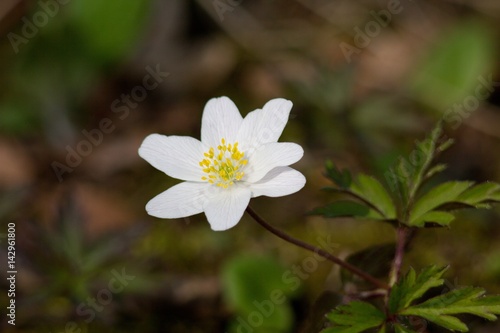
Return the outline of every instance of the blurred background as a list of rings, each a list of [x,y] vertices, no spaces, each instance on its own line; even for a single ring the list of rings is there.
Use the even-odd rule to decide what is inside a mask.
[[[1,332],[319,332],[323,310],[332,306],[349,286],[340,280],[338,268],[325,262],[303,267],[311,258],[310,254],[270,235],[246,215],[236,227],[225,232],[212,232],[203,214],[179,220],[161,220],[148,216],[143,208],[149,199],[177,183],[138,157],[137,150],[144,137],[151,133],[199,137],[202,108],[211,97],[226,95],[235,101],[243,115],[280,96],[294,102],[289,122],[280,140],[300,143],[307,153],[294,167],[304,173],[308,181],[304,190],[284,198],[259,198],[252,201],[254,208],[274,225],[315,244],[332,244],[333,252],[344,258],[371,245],[382,245],[395,239],[392,227],[379,222],[345,219],[329,220],[305,215],[309,210],[327,203],[330,197],[319,189],[328,184],[322,174],[325,160],[329,159],[342,168],[369,173],[384,179],[397,158],[409,156],[416,139],[422,139],[440,119],[456,144],[439,159],[450,166],[436,181],[459,179],[500,181],[500,66],[500,3],[496,0],[393,0],[387,1],[309,0],[2,0],[0,6],[0,226],[2,267],[5,267],[7,223],[16,224],[16,326],[9,325],[4,313],[8,304],[6,270],[0,272]],[[468,284],[483,286],[491,293],[500,293],[500,208],[462,213],[450,228],[425,230],[418,234],[406,259],[406,265],[450,264],[447,288]],[[283,290],[284,301],[268,314],[257,308],[275,290]],[[472,332],[499,332],[500,324],[468,317]],[[382,250],[365,259],[376,263],[383,254]],[[427,332],[440,332],[430,325]]]

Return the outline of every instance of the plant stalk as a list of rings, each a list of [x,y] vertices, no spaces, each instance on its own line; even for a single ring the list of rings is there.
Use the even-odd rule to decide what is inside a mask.
[[[246,210],[249,215],[257,222],[266,229],[278,237],[297,246],[315,253],[336,264],[367,281],[379,288],[386,289],[386,290],[390,288],[385,282],[379,280],[367,273],[318,247],[297,239],[274,227],[268,223],[261,217],[249,206],[248,206]]]
[[[390,275],[389,285],[392,287],[399,279],[401,269],[403,261],[403,257],[405,252],[411,231],[408,227],[404,226],[398,226],[396,233],[397,233],[396,238],[396,251]]]

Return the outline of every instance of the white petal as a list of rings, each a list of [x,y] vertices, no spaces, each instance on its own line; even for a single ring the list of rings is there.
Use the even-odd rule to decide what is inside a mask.
[[[244,119],[237,137],[237,140],[243,149],[247,149],[256,148],[265,143],[277,142],[282,133],[285,126],[288,120],[289,114],[293,104],[288,100],[278,98],[267,102],[262,109],[258,109],[249,113]]]
[[[240,220],[249,203],[251,196],[251,192],[249,188],[241,186],[233,186],[227,189],[218,188],[214,186],[211,188],[217,188],[218,192],[216,195],[210,197],[205,206],[204,209],[206,216],[213,230],[218,231],[226,230],[236,225]]]
[[[214,98],[208,101],[203,111],[201,130],[201,141],[211,147],[217,147],[220,143],[222,138],[225,138],[228,143],[232,143],[236,141],[236,136],[243,120],[235,104],[227,97],[222,97],[218,98]]]
[[[266,176],[256,183],[250,185],[250,189],[252,190],[252,197],[264,196],[275,197],[285,196],[296,192],[303,188],[306,182],[305,177],[299,172],[289,167],[277,167],[270,171]]]
[[[171,177],[183,180],[194,181],[201,181],[201,178],[204,174],[198,163],[204,158],[203,153],[207,150],[201,142],[193,138],[185,136],[166,136],[158,134],[152,134],[145,138],[139,150],[139,155],[154,167],[162,171]]]
[[[184,182],[174,186],[158,195],[149,201],[146,206],[146,210],[149,215],[161,218],[181,218],[197,214],[203,212],[203,207],[207,200],[208,188],[211,186],[207,183]]]
[[[261,146],[256,150],[250,153],[248,159],[248,164],[243,171],[244,171],[245,175],[243,179],[244,181],[252,183],[256,182],[263,178],[267,173],[276,167],[290,165],[298,161],[302,158],[304,151],[300,145],[293,143],[268,143]]]

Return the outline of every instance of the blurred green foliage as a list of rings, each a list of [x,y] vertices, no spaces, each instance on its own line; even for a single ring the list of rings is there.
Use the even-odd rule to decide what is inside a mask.
[[[211,97],[230,94],[245,113],[263,105],[269,98],[284,97],[295,102],[289,122],[281,140],[300,142],[307,154],[297,167],[307,176],[308,186],[296,195],[281,199],[257,198],[254,205],[274,223],[314,243],[319,235],[330,235],[350,262],[377,273],[387,268],[387,258],[391,258],[391,226],[368,219],[331,221],[315,216],[304,217],[304,212],[329,203],[333,192],[321,193],[317,189],[328,185],[321,175],[323,161],[330,158],[338,169],[376,176],[345,181],[344,187],[381,179],[425,132],[453,106],[473,94],[480,76],[498,78],[498,13],[481,2],[430,1],[406,2],[403,11],[349,64],[343,57],[338,44],[352,39],[344,33],[373,19],[369,12],[381,10],[381,2],[244,1],[218,17],[211,1],[95,0],[71,0],[15,53],[6,35],[0,46],[0,159],[0,212],[3,226],[14,220],[19,227],[17,252],[20,261],[18,323],[14,328],[0,321],[1,332],[60,332],[73,320],[83,332],[223,332],[236,329],[238,316],[246,320],[255,308],[254,301],[267,300],[272,289],[284,290],[286,301],[261,325],[274,331],[321,330],[327,313],[355,281],[357,289],[365,287],[350,276],[326,265],[310,276],[300,291],[292,292],[282,281],[284,270],[308,255],[263,233],[246,218],[230,232],[215,235],[200,216],[178,221],[161,221],[145,215],[144,204],[173,180],[159,176],[135,154],[141,138],[152,132],[180,135],[199,133],[199,119],[204,103]],[[419,268],[429,263],[452,264],[448,274],[500,293],[498,208],[487,212],[459,214],[451,235],[446,228],[423,230],[416,238],[407,260]],[[479,182],[500,180],[498,148],[498,87],[470,113],[475,122],[461,116],[460,127],[451,129],[445,118],[445,132],[458,141],[438,162],[450,164],[447,172],[437,176],[435,182],[445,182],[451,177]],[[82,129],[90,129],[101,119],[110,116],[110,103],[142,82],[141,69],[158,64],[172,73],[167,83],[147,99],[74,170],[61,184],[53,174],[49,163],[65,158],[65,146],[77,144]],[[106,287],[113,269],[127,268],[137,278],[88,324],[76,312],[77,306]],[[23,18],[30,20],[41,8],[37,1],[24,1],[0,18],[0,31],[22,35]],[[330,216],[367,215],[367,207],[358,203],[326,206]],[[384,200],[375,204],[392,218],[392,207]],[[385,199],[385,193],[378,187],[367,200]],[[496,332],[499,328],[479,323],[484,332]],[[6,306],[7,296],[1,293],[0,306]],[[84,186],[92,186],[94,190],[81,194]]]
[[[455,26],[437,40],[434,48],[430,50],[422,64],[415,69],[415,76],[411,84],[413,94],[418,97],[422,102],[439,111],[444,111],[456,102],[462,103],[467,96],[474,93],[474,89],[478,84],[478,77],[489,75],[494,70],[496,53],[494,46],[495,37],[490,27],[477,20],[467,20]]]
[[[260,257],[245,255],[240,255],[226,262],[221,274],[224,291],[229,305],[235,308],[238,318],[230,324],[231,332],[240,332],[248,327],[258,333],[289,332],[293,324],[293,314],[289,298],[297,294],[298,286],[290,285],[284,277],[286,272],[277,261],[270,257]]]
[[[36,35],[25,44],[19,45],[19,53],[14,55],[15,60],[14,65],[8,69],[6,98],[0,102],[2,112],[0,117],[3,133],[14,135],[26,135],[34,131],[45,130],[48,137],[52,135],[46,124],[56,127],[67,118],[73,121],[82,121],[76,111],[80,111],[93,85],[107,72],[115,70],[129,55],[138,42],[147,19],[151,5],[149,0],[135,1],[101,1],[91,0],[87,1],[75,0],[60,8],[56,15],[50,18],[46,26],[41,26]],[[41,12],[41,7],[34,6],[26,18]],[[24,27],[21,23],[14,32],[21,36]]]
[[[86,1],[72,1],[70,9],[71,13],[69,20],[75,25],[75,29],[81,36],[88,54],[98,62],[105,62],[113,64],[131,50],[134,44],[141,35],[150,6],[149,1],[119,0],[102,1],[94,0]]]

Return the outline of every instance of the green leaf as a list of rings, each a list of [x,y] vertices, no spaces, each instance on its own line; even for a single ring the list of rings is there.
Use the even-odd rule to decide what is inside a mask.
[[[423,215],[444,204],[456,201],[459,196],[470,187],[472,186],[473,182],[468,182],[464,181],[460,182],[456,181],[452,181],[440,185],[430,190],[416,202],[410,214],[409,225],[414,226],[423,226],[425,222]]]
[[[496,194],[500,192],[500,184],[489,182],[473,186],[473,182],[448,182],[437,186],[429,191],[416,202],[410,215],[409,224],[413,226],[422,227],[427,222],[433,222],[441,225],[446,226],[453,220],[453,215],[444,211],[456,210],[464,208],[489,208],[488,203],[497,201]]]
[[[350,187],[352,181],[352,177],[349,171],[347,170],[340,170],[334,165],[332,161],[328,161],[325,163],[326,175],[332,182],[338,186],[343,189],[346,189]]]
[[[410,163],[414,165],[414,170],[410,178],[410,182],[408,185],[408,198],[412,198],[420,187],[425,175],[430,167],[431,163],[437,152],[443,151],[450,144],[439,144],[439,140],[442,134],[442,127],[441,123],[438,123],[431,133],[429,137],[422,141],[417,143],[416,148],[412,154],[410,154]]]
[[[368,303],[360,301],[354,301],[344,305],[340,306],[334,309],[327,317],[335,326],[322,331],[322,333],[359,333],[371,328],[377,327],[383,324],[385,320],[385,314],[374,306]]]
[[[357,217],[364,218],[381,219],[385,218],[381,215],[375,210],[369,208],[365,205],[356,202],[350,201],[339,201],[328,204],[327,206],[315,209],[308,214],[315,215],[319,215],[323,216],[327,218],[346,217]]]
[[[422,224],[418,224],[417,226],[423,226],[425,222],[426,223],[436,223],[442,226],[448,226],[455,218],[456,217],[452,214],[447,212],[439,211],[430,211],[421,216],[420,220],[422,221]]]
[[[500,191],[500,184],[491,182],[487,182],[485,183],[479,184],[475,186],[468,189],[458,196],[456,201],[464,203],[471,205],[476,205],[483,202],[488,201],[496,201],[494,197],[495,193]]]
[[[361,174],[354,179],[348,171],[344,170],[340,170],[330,161],[326,161],[326,176],[338,187],[332,188],[326,188],[326,190],[337,192],[346,196],[353,201],[347,201],[335,202],[325,207],[314,210],[311,214],[318,214],[327,217],[347,217],[351,216],[358,217],[363,217],[376,219],[393,220],[396,218],[396,208],[389,194],[379,181],[372,177],[367,175]]]
[[[444,281],[441,277],[447,269],[447,267],[442,267],[430,266],[425,268],[417,275],[414,269],[410,268],[409,272],[397,283],[392,288],[389,296],[388,307],[391,314],[397,313],[398,311],[407,307],[414,301],[422,296],[425,292],[434,287],[442,285]]]
[[[452,142],[449,140],[441,144],[438,142],[442,133],[441,123],[438,123],[429,136],[421,142],[417,142],[416,147],[406,158],[401,157],[397,162],[395,166],[388,171],[385,175],[391,190],[396,191],[399,196],[404,207],[414,197],[424,181],[441,170],[435,168],[430,170],[429,169],[436,154],[447,148]]]
[[[472,314],[492,321],[497,319],[496,315],[500,315],[500,296],[484,296],[485,290],[481,288],[469,287],[453,290],[445,294],[430,299],[420,304],[412,306],[401,311],[399,314],[404,315],[413,315],[422,317],[439,325],[451,330],[456,330],[462,332],[468,332],[467,325],[452,315],[463,314]]]
[[[447,168],[447,165],[443,164],[438,164],[430,168],[427,172],[425,176],[425,179],[428,179],[439,173],[443,171]]]
[[[396,209],[392,200],[386,190],[379,181],[372,177],[364,174],[360,174],[356,179],[354,183],[351,187],[351,191],[364,199],[369,202],[374,206],[382,213],[384,217],[388,219],[392,219],[396,218]]]

